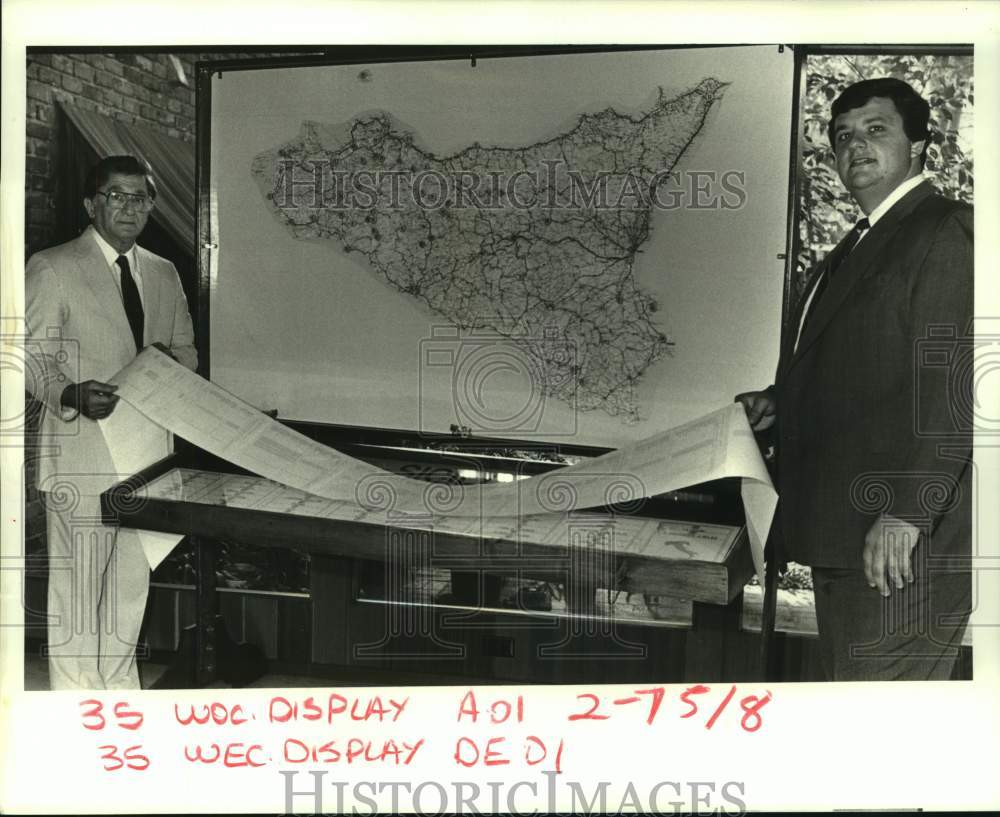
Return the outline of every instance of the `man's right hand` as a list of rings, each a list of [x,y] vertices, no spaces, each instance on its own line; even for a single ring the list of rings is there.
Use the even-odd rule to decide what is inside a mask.
[[[104,419],[112,413],[119,399],[115,392],[119,386],[94,380],[89,380],[78,384],[71,384],[64,389],[61,395],[61,402],[64,407],[78,411],[86,417],[93,420]]]
[[[748,421],[753,431],[758,432],[766,430],[772,426],[776,419],[776,403],[771,391],[755,391],[738,394],[733,400],[742,403],[746,413]]]

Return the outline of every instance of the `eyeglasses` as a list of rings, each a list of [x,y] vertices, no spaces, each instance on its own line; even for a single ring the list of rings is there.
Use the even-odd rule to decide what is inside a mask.
[[[126,193],[118,191],[96,191],[97,193],[105,196],[108,204],[115,209],[123,209],[128,204],[133,205],[134,209],[141,212],[149,212],[155,207],[155,200],[145,195],[139,194]]]

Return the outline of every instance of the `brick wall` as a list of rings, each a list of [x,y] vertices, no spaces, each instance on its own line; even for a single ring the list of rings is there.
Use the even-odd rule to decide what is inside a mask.
[[[114,118],[154,129],[167,136],[193,142],[195,138],[195,55],[179,55],[190,86],[180,84],[167,54],[29,53],[27,60],[26,156],[26,249],[28,254],[53,243],[55,224],[54,198],[60,146],[56,124],[56,102],[61,101]]]

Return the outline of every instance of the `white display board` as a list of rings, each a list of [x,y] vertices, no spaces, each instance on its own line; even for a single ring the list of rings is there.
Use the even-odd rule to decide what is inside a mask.
[[[793,59],[775,46],[633,51],[300,67],[264,67],[215,73],[211,83],[211,191],[213,216],[210,311],[212,380],[246,400],[290,419],[437,432],[461,425],[480,435],[616,446],[701,415],[731,400],[736,392],[769,385],[777,361],[784,268]]]

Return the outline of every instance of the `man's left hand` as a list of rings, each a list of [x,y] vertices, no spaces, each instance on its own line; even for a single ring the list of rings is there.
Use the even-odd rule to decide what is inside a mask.
[[[905,583],[912,583],[914,579],[911,554],[916,545],[920,532],[914,525],[883,513],[873,524],[866,534],[863,555],[864,570],[867,581],[872,588],[877,588],[883,596],[889,596],[892,588],[902,589]]]

